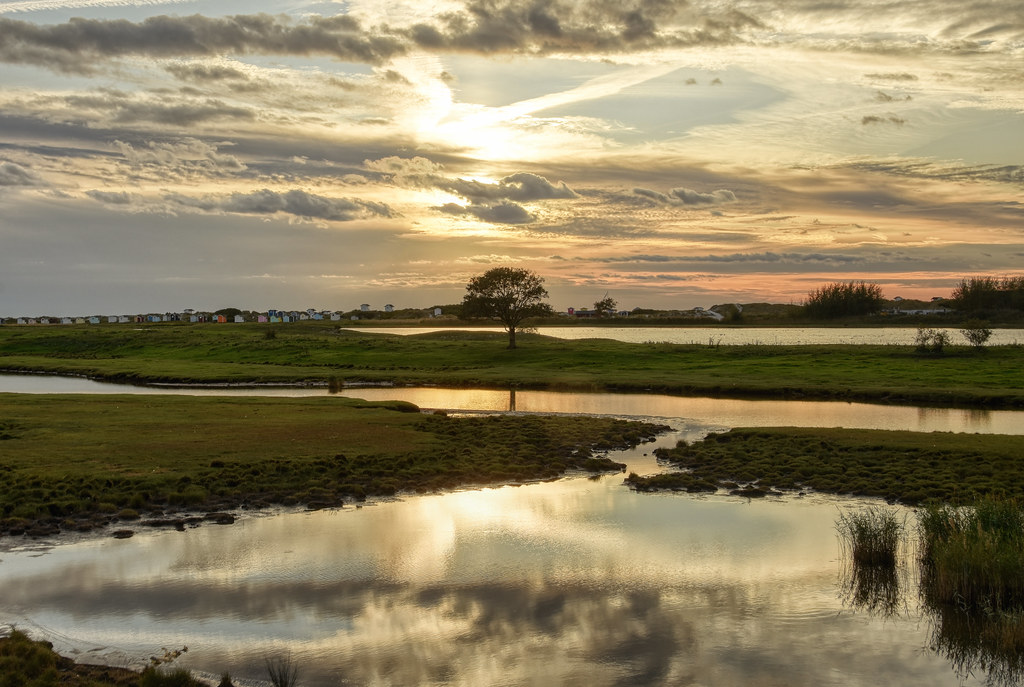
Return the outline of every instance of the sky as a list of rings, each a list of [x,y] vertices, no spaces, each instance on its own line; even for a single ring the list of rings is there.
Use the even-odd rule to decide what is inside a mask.
[[[859,280],[878,283],[887,298],[948,296],[963,277],[1024,273],[1024,9],[1019,0],[347,0],[194,0],[0,0],[0,316],[116,314],[226,308],[351,310],[362,304],[422,307],[461,302],[468,279],[496,266],[527,267],[543,277],[555,309],[589,307],[607,294],[622,308],[688,308],[732,302],[798,303],[824,282]]]

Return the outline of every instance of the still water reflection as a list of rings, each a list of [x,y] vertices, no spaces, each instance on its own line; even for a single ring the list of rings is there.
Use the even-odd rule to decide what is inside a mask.
[[[976,685],[984,678],[958,674],[946,657],[929,649],[929,625],[914,602],[894,614],[878,614],[848,602],[834,523],[839,513],[864,504],[850,499],[814,495],[753,502],[735,497],[637,494],[624,487],[622,474],[428,496],[331,511],[247,515],[231,526],[208,525],[183,532],[140,532],[130,540],[90,537],[58,545],[0,542],[0,623],[13,624],[85,659],[122,664],[144,661],[163,647],[190,647],[177,663],[216,679],[226,670],[242,685],[261,684],[267,657],[289,655],[301,666],[301,684],[310,687],[345,685],[843,685]],[[659,446],[732,424],[833,424],[950,429],[960,412],[840,404],[755,402],[617,395],[572,395],[518,392],[515,405],[520,411],[601,413],[668,419],[676,430],[658,439]],[[426,407],[499,409],[510,401],[508,392],[471,391],[457,403],[438,389],[356,390],[345,393],[394,398],[397,392]],[[650,444],[614,457],[641,474],[659,470]],[[1004,419],[966,419],[993,432]]]
[[[31,551],[4,552],[0,570],[5,620],[50,637],[59,646],[115,661],[151,655],[161,647],[190,646],[182,664],[215,676],[227,669],[235,677],[261,678],[265,657],[287,652],[302,666],[303,685],[679,685],[960,685],[946,660],[924,649],[926,636],[917,615],[884,619],[848,609],[840,600],[834,518],[850,501],[817,497],[770,502],[633,494],[614,476],[414,498],[358,509],[244,519],[234,526],[140,535],[130,540],[90,540],[58,547],[41,556]],[[643,470],[645,458],[635,454],[626,460]]]
[[[447,389],[432,387],[362,387],[345,389],[334,395],[372,400],[406,400],[422,408],[458,411],[506,411],[605,415],[666,418],[720,429],[738,426],[814,426],[1010,434],[1024,434],[1024,412],[880,405],[863,403],[718,399],[649,394],[579,393],[536,391],[509,391],[486,389]],[[105,393],[246,396],[317,396],[330,395],[326,388],[290,387],[242,387],[192,388],[141,386],[96,382],[88,379],[37,375],[0,375],[0,392],[33,393]]]
[[[856,345],[861,344],[914,345],[918,327],[728,327],[704,325],[702,326],[678,327],[543,326],[535,329],[539,334],[570,340],[593,338],[604,338],[633,343],[664,343],[710,345]],[[410,335],[452,330],[452,327],[376,327],[358,326],[352,331],[398,335]],[[993,329],[988,345],[1009,345],[1024,343],[1024,329]],[[965,345],[965,339],[956,327],[944,327],[940,320],[928,326],[947,332],[953,345]],[[472,331],[502,332],[499,327],[482,327]]]

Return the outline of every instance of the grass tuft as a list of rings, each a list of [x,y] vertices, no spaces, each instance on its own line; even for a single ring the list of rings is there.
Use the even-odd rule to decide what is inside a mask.
[[[860,511],[849,513],[841,513],[836,526],[845,550],[849,552],[855,565],[885,567],[894,567],[897,562],[900,548],[905,536],[905,521],[898,516],[896,510],[879,507],[870,507]]]

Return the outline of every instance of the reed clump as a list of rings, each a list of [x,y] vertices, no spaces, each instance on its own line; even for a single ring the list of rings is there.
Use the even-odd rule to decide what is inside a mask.
[[[879,507],[870,507],[859,511],[840,514],[836,527],[843,545],[855,565],[883,567],[894,567],[897,562],[901,545],[905,538],[905,519],[898,516],[896,510]]]
[[[1014,499],[988,497],[978,500],[973,507],[957,507],[949,505],[931,505],[921,510],[919,517],[922,575],[922,592],[927,603],[934,605],[950,605],[969,611],[1019,614],[1024,608],[1024,505]]]

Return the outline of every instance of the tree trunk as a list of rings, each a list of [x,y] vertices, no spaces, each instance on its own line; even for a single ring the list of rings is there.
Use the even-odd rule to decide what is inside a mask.
[[[509,342],[508,349],[516,349],[516,327],[509,327],[508,334],[509,332]]]

